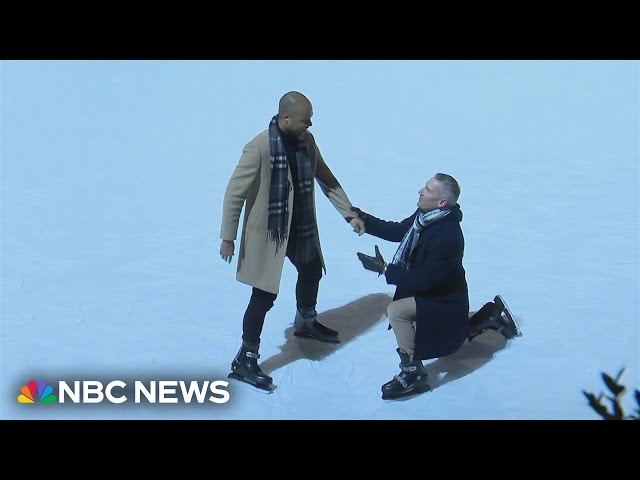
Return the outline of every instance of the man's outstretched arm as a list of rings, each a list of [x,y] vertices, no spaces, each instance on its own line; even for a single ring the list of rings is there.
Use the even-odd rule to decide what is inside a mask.
[[[317,163],[315,175],[317,181],[320,186],[322,191],[345,220],[354,216],[351,210],[352,205],[346,193],[324,160],[316,144],[316,153]]]

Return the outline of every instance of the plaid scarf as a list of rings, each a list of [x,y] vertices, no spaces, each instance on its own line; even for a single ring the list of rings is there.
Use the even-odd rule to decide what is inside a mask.
[[[314,177],[308,153],[301,136],[296,151],[296,161],[292,163],[292,168],[297,168],[297,174],[298,182],[294,189],[295,237],[295,259],[304,265],[314,259],[316,252],[313,241],[315,236],[316,222],[313,206],[312,189]],[[269,134],[271,171],[268,211],[268,236],[270,241],[276,242],[276,251],[284,242],[287,238],[287,222],[289,213],[288,200],[288,166],[285,147],[279,132],[277,122],[278,115],[274,115],[269,125]]]
[[[408,268],[410,263],[410,257],[411,253],[417,245],[421,232],[429,225],[444,217],[450,213],[452,209],[437,209],[427,212],[419,212],[416,217],[412,226],[405,234],[397,251],[395,254],[391,263],[398,265],[404,268]]]

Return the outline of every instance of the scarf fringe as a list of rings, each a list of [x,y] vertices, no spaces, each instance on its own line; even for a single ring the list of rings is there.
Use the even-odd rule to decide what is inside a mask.
[[[287,237],[287,232],[283,230],[279,229],[275,231],[271,230],[268,231],[268,235],[269,241],[273,242],[279,245],[280,245],[286,241]]]

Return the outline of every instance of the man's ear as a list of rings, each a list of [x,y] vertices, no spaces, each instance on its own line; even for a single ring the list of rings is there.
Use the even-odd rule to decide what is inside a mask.
[[[443,208],[447,206],[448,204],[448,203],[447,199],[441,199],[438,204],[439,208]]]

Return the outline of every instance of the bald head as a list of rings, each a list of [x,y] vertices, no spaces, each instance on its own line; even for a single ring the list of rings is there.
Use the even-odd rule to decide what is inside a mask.
[[[301,107],[311,107],[311,102],[302,94],[295,91],[286,93],[280,100],[279,103],[279,107],[278,114],[282,115],[285,113],[290,113],[299,111]]]
[[[282,131],[295,137],[301,137],[312,124],[311,119],[313,115],[313,109],[310,101],[303,94],[293,91],[286,94],[280,99],[278,115],[278,125]]]

